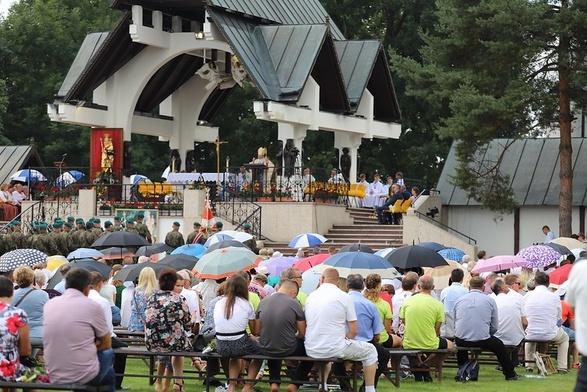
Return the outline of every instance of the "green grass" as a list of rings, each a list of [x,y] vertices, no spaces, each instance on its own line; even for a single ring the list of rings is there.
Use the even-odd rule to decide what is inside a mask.
[[[380,380],[377,391],[392,392],[397,390],[406,391],[458,391],[491,392],[530,392],[549,391],[564,392],[573,390],[577,374],[577,370],[572,370],[570,374],[563,375],[555,374],[542,379],[523,379],[519,381],[505,381],[502,373],[496,370],[490,365],[481,365],[479,382],[458,383],[453,380],[457,369],[443,369],[443,381],[439,383],[435,380],[432,384],[417,383],[412,379],[402,381],[399,389],[395,388],[388,380]],[[122,385],[131,387],[131,392],[154,392],[154,387],[148,385],[148,380],[144,378],[126,377]],[[143,362],[137,359],[128,359],[126,372],[136,374],[148,374],[148,368]],[[206,391],[201,381],[186,380],[184,387],[185,392],[197,392]],[[263,383],[256,386],[266,392],[269,391],[267,383]],[[519,368],[519,374],[525,376],[525,369]],[[190,362],[186,361],[186,370]],[[285,384],[280,390],[285,391]],[[309,389],[304,391],[313,391]]]

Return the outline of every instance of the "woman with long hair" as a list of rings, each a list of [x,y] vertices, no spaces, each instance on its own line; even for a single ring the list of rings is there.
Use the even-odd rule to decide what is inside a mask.
[[[164,268],[159,273],[159,286],[160,290],[156,291],[148,298],[145,315],[145,338],[146,348],[150,351],[163,353],[183,351],[189,349],[186,331],[190,331],[193,325],[192,319],[187,302],[178,292],[174,291],[178,278],[177,270],[170,268]],[[173,390],[183,392],[183,373],[184,357],[173,356],[171,360],[174,382]],[[157,369],[158,377],[164,373],[168,358],[164,356],[159,358],[159,363]],[[155,390],[159,392],[168,390],[168,380],[163,386],[159,377],[155,384]]]
[[[374,303],[378,310],[380,316],[385,328],[380,334],[380,339],[378,343],[384,347],[389,348],[394,348],[401,347],[402,343],[402,339],[393,333],[391,325],[393,316],[390,304],[381,297],[381,291],[382,283],[381,276],[377,274],[369,274],[365,280],[365,285],[366,289],[363,296]]]
[[[150,267],[146,267],[140,272],[138,284],[133,293],[131,300],[131,310],[130,323],[128,327],[128,331],[144,331],[145,327],[145,312],[147,305],[148,298],[154,293],[157,288],[157,283],[154,270]]]
[[[245,330],[249,326],[253,334],[257,334],[259,330],[259,322],[256,318],[253,306],[248,299],[248,286],[244,277],[236,275],[227,280],[225,296],[220,299],[216,304],[213,311],[216,334],[216,350],[223,357],[230,358],[229,365],[229,379],[238,378],[241,367],[241,360],[235,357],[251,354],[260,354],[259,342],[250,337]],[[263,360],[253,360],[249,366],[248,375],[248,381],[243,389],[244,392],[252,392],[254,381]],[[228,392],[234,392],[236,385],[236,381],[230,381]]]

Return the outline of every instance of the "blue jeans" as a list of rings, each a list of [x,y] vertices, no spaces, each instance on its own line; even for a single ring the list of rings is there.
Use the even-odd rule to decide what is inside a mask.
[[[576,332],[570,328],[567,327],[563,325],[561,328],[566,332],[569,337],[569,339],[571,339],[575,340],[576,336]]]
[[[108,349],[103,351],[98,352],[98,357],[100,369],[98,375],[92,380],[87,384],[92,386],[108,385],[110,388],[110,392],[116,392],[115,381],[115,373],[113,367],[112,367],[114,359],[114,353],[113,349]]]

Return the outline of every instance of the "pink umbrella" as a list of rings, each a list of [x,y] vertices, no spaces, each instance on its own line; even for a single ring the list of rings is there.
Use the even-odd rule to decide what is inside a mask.
[[[293,267],[296,268],[302,272],[304,272],[309,269],[313,267],[322,263],[332,255],[325,253],[321,253],[316,255],[315,255],[301,259],[294,264]]]
[[[281,272],[287,269],[292,267],[299,259],[299,258],[289,256],[287,257],[277,257],[262,261],[259,265],[259,267],[265,266],[268,270],[272,276],[280,276]]]
[[[556,269],[550,273],[549,278],[551,284],[561,285],[563,283],[568,280],[569,275],[573,266],[573,264],[566,264]]]
[[[498,271],[518,267],[523,267],[527,265],[528,261],[520,256],[506,255],[500,255],[484,260],[480,260],[474,267],[471,272],[475,273],[490,272]]]

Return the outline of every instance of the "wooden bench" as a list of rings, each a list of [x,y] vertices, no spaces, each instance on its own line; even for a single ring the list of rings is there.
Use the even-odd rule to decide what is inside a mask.
[[[96,392],[109,391],[109,386],[93,386],[78,384],[64,384],[44,383],[14,382],[0,381],[0,388],[26,389],[45,390],[60,390],[81,391]]]

